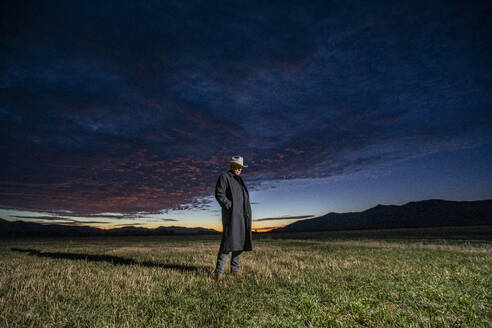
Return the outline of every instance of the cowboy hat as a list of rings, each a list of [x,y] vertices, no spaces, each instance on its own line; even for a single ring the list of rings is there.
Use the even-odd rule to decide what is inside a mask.
[[[243,157],[238,155],[234,155],[236,156],[232,156],[231,160],[224,163],[227,165],[230,165],[235,164],[239,165],[243,167],[248,167],[248,165],[244,165],[243,162]]]

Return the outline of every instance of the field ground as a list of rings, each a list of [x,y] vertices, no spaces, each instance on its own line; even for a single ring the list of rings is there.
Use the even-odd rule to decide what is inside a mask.
[[[0,326],[5,327],[358,327],[492,327],[492,233],[490,227],[462,228],[326,233],[288,235],[255,235],[254,251],[243,253],[242,265],[244,276],[236,278],[226,273],[224,281],[216,282],[212,277],[220,236],[186,237],[173,236],[45,239],[0,241]]]

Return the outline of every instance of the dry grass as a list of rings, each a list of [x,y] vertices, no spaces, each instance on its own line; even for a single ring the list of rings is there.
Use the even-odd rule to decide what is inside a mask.
[[[238,279],[226,274],[225,281],[215,282],[212,277],[218,245],[218,240],[159,237],[21,241],[5,241],[0,244],[0,326],[9,327],[349,327],[359,326],[380,327],[491,327],[492,244],[444,243],[400,242],[379,240],[256,240],[253,252],[244,253],[242,265],[244,276]]]

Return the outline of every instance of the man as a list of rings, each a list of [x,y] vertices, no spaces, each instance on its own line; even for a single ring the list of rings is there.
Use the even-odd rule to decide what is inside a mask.
[[[232,252],[230,267],[232,275],[240,276],[240,263],[242,251],[252,251],[251,214],[251,207],[249,199],[249,192],[240,175],[243,167],[248,167],[243,162],[243,157],[237,155],[232,157],[231,160],[225,163],[230,169],[220,175],[216,184],[215,193],[215,197],[222,209],[222,223],[223,229],[221,242],[218,253],[216,267],[214,272],[216,280],[222,280],[226,264],[229,256],[229,252]]]

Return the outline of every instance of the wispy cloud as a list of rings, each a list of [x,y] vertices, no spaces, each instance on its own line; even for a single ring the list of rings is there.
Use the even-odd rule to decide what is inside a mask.
[[[71,218],[64,217],[60,216],[23,216],[13,215],[10,217],[13,217],[21,219],[27,219],[31,221],[33,220],[44,221],[53,221],[56,223],[63,223],[61,222],[68,223],[88,223],[86,224],[93,223],[98,223],[103,224],[108,222],[96,221],[81,221]]]
[[[99,224],[110,224],[110,222],[98,221],[90,221],[92,220],[84,221],[80,221],[66,218],[62,217],[45,217],[39,216],[41,217],[31,216],[17,216],[17,218],[23,219],[27,219],[27,221],[31,221],[44,224],[53,224],[72,225],[76,225]]]
[[[252,220],[256,222],[268,221],[287,220],[296,220],[314,217],[314,215],[305,215],[301,216],[289,216],[275,217],[263,218]]]
[[[19,215],[9,215],[10,218],[26,219],[30,221],[42,221],[40,222],[51,221],[57,224],[79,224],[83,225],[90,224],[108,224],[121,226],[126,224],[118,224],[117,221],[124,218],[122,217],[107,215],[101,217],[105,218],[112,219],[111,221],[100,221],[88,220],[82,219],[78,216],[69,217],[65,216],[46,216],[41,215],[37,216]],[[149,222],[177,222],[181,220],[169,218],[149,219],[148,217],[144,217],[139,219],[147,221],[144,223],[140,223],[136,222],[127,225],[142,224],[149,224]],[[139,218],[132,216],[125,216],[124,219],[129,221],[129,219],[138,220]]]

